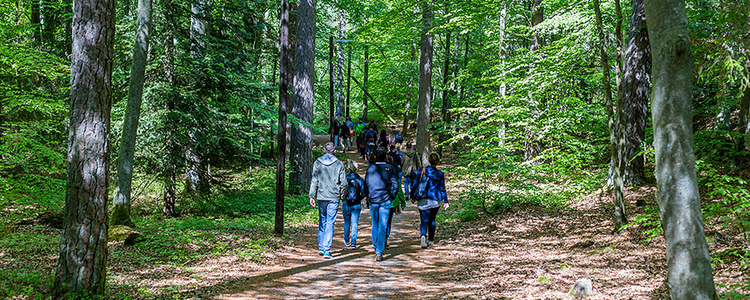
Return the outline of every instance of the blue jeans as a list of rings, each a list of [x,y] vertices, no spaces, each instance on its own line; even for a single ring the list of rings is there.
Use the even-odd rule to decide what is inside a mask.
[[[337,214],[339,202],[335,201],[318,200],[319,215],[318,246],[319,250],[323,250],[324,254],[329,254],[331,250],[332,238],[333,240],[334,225]]]
[[[338,147],[339,136],[337,135],[335,135],[334,138],[334,149],[337,149]]]
[[[412,174],[408,174],[407,176],[403,178],[404,190],[404,194],[406,198],[410,198],[410,187],[412,183],[413,180],[412,179],[409,175],[411,175]]]
[[[373,203],[370,204],[370,213],[372,221],[372,234],[373,244],[375,251],[377,255],[382,255],[385,247],[386,232],[386,228],[388,220],[388,216],[390,211],[391,205],[391,199],[382,203],[375,204]]]
[[[427,236],[429,241],[434,241],[434,237],[436,229],[436,223],[435,219],[439,209],[439,207],[429,209],[425,210],[419,210],[420,214],[420,236]]]
[[[350,240],[352,246],[356,246],[356,243],[358,235],[358,224],[359,218],[361,211],[361,205],[356,205],[350,206],[346,204],[342,204],[342,209],[344,220],[344,240],[345,244],[350,244]]]

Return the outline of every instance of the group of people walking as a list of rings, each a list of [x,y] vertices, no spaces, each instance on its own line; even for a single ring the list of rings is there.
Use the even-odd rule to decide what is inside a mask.
[[[376,261],[382,261],[384,252],[388,245],[393,217],[405,209],[407,200],[417,205],[420,212],[420,246],[425,249],[434,244],[436,225],[435,219],[441,205],[445,210],[449,207],[443,171],[436,169],[440,162],[440,156],[432,152],[428,157],[429,166],[422,166],[420,156],[412,147],[411,141],[407,143],[405,151],[400,151],[394,133],[393,137],[386,137],[387,144],[380,144],[372,149],[365,147],[364,154],[370,164],[363,179],[357,172],[358,164],[351,159],[345,165],[334,154],[337,147],[337,141],[325,143],[324,154],[314,162],[309,198],[311,207],[318,207],[319,213],[318,240],[318,253],[325,258],[332,258],[331,248],[334,232],[334,227],[340,199],[344,220],[344,243],[347,248],[356,249],[357,245],[359,217],[362,209],[362,199],[370,213],[372,224],[372,241]],[[376,127],[370,124],[368,130],[376,131]]]
[[[365,160],[378,147],[384,147],[387,149],[391,146],[403,143],[403,137],[399,131],[397,131],[395,126],[392,126],[389,134],[384,128],[378,133],[377,125],[372,121],[366,123],[364,119],[360,118],[358,123],[354,124],[351,118],[347,117],[343,123],[336,119],[329,130],[336,148],[340,146],[342,150],[347,151],[352,150],[352,136],[355,140],[355,144],[361,157]]]

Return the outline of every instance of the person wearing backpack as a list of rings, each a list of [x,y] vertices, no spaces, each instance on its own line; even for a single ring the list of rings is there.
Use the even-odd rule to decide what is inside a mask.
[[[386,163],[387,154],[385,148],[380,147],[375,150],[375,156],[376,162],[368,167],[365,179],[365,186],[364,190],[368,201],[372,223],[372,238],[376,256],[375,261],[382,261],[384,252],[388,218],[393,200],[396,194],[398,188],[398,184],[395,167]]]
[[[330,128],[329,131],[331,135],[331,142],[333,142],[335,147],[339,146],[338,145],[339,136],[340,128],[340,124],[339,120],[334,118],[334,123],[332,123]]]
[[[434,239],[436,228],[436,216],[442,203],[443,209],[449,209],[449,204],[446,191],[444,173],[436,168],[440,161],[440,156],[436,153],[432,153],[427,157],[430,165],[412,171],[414,181],[411,188],[411,200],[413,204],[416,200],[420,214],[420,247],[425,248],[434,244]]]
[[[355,127],[355,134],[358,136],[365,130],[366,126],[366,125],[361,117]]]
[[[346,175],[343,163],[334,155],[335,150],[335,146],[333,142],[327,142],[324,146],[325,154],[316,160],[313,165],[313,169],[309,195],[311,207],[316,207],[316,198],[319,210],[318,243],[318,253],[326,259],[332,258],[330,253],[334,229],[334,225],[338,209],[339,200],[343,198],[347,186]]]
[[[413,180],[412,175],[412,171],[416,169],[421,167],[421,160],[418,153],[413,149],[411,141],[406,143],[406,150],[402,153],[401,158],[401,170],[403,175],[404,187],[404,191],[407,201],[410,200],[410,188],[412,184]]]
[[[356,173],[358,165],[355,161],[351,160],[347,164],[347,169],[349,173],[346,175],[347,185],[347,190],[345,198],[345,202],[342,209],[344,220],[344,244],[351,249],[357,249],[358,225],[359,217],[362,209],[361,202],[364,197],[364,180]]]
[[[397,189],[396,194],[392,202],[388,217],[386,228],[385,248],[388,248],[388,240],[390,236],[391,226],[394,216],[399,214],[406,208],[406,203],[403,191],[401,188],[401,177],[397,174]],[[388,156],[386,158],[386,163],[392,165],[398,170],[399,168],[395,162],[395,158],[391,155],[394,153],[395,146],[391,146],[391,152],[388,152]]]
[[[366,157],[370,157],[368,156],[377,148],[377,144],[378,134],[375,128],[376,128],[374,124],[371,124],[369,129],[366,131],[365,136],[366,146],[367,144],[366,151]]]
[[[351,146],[349,138],[350,138],[350,131],[348,126],[345,123],[340,125],[339,135],[339,139],[341,143],[342,152],[343,151],[349,151],[350,146]]]

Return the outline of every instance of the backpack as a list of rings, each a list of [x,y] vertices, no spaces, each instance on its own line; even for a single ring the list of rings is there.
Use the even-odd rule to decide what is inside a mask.
[[[362,196],[361,191],[361,187],[357,177],[354,178],[348,181],[348,185],[346,194],[345,198],[347,206],[352,206],[361,204]]]
[[[416,183],[416,187],[412,191],[412,198],[417,200],[422,199],[428,199],[429,182],[429,178],[425,175],[426,167],[423,167],[421,171],[420,176]]]
[[[399,144],[403,142],[403,138],[400,132],[396,132],[394,136],[394,142],[395,144]]]

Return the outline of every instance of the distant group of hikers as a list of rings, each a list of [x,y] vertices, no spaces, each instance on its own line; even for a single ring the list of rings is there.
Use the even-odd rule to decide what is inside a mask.
[[[352,149],[352,137],[355,137],[355,144],[361,157],[365,159],[370,156],[377,147],[383,147],[387,149],[391,146],[403,144],[403,137],[394,125],[389,135],[384,128],[378,133],[376,124],[371,120],[369,124],[365,123],[363,118],[360,118],[358,123],[354,124],[348,116],[343,124],[338,120],[334,120],[329,132],[333,137],[333,142],[337,149],[340,145],[342,150],[347,151]]]
[[[422,166],[421,157],[413,148],[411,142],[406,142],[406,148],[403,152],[399,149],[403,139],[394,127],[391,136],[386,135],[384,129],[377,138],[377,127],[372,123],[366,127],[362,120],[352,128],[345,124],[333,124],[339,131],[331,130],[339,138],[325,144],[324,149],[325,154],[314,162],[309,198],[311,207],[318,207],[319,213],[318,236],[318,254],[327,259],[332,258],[331,249],[335,223],[340,199],[344,218],[344,243],[347,248],[357,249],[358,226],[359,218],[362,208],[362,200],[366,200],[366,208],[369,208],[372,221],[372,241],[375,252],[375,261],[382,261],[384,251],[388,246],[393,216],[400,213],[405,209],[407,200],[417,205],[420,213],[420,246],[425,249],[434,244],[436,225],[436,217],[441,204],[446,210],[449,206],[443,172],[437,169],[441,157],[436,153],[431,153],[428,157],[429,166]],[[340,131],[350,128],[357,133],[357,146],[361,154],[369,163],[364,179],[357,172],[358,164],[350,159],[345,165],[334,154],[340,140],[342,149],[347,150],[350,142]],[[374,131],[376,138],[371,138]]]

